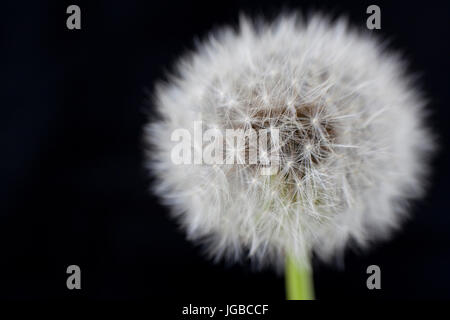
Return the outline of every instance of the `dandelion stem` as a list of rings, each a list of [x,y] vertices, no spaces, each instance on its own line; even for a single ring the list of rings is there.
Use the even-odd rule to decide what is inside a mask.
[[[286,296],[287,300],[314,300],[314,292],[313,283],[312,272],[311,268],[298,266],[292,258],[288,255],[286,259],[285,274]]]

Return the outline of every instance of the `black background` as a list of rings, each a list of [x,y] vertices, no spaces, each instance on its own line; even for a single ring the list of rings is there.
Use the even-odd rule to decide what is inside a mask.
[[[186,302],[202,300],[226,301],[243,299],[284,300],[284,279],[270,271],[254,272],[246,265],[230,266],[212,263],[203,257],[200,249],[186,240],[163,206],[148,191],[151,182],[143,168],[142,130],[150,105],[147,99],[155,80],[161,78],[180,54],[194,47],[194,38],[204,38],[212,28],[228,23],[236,23],[239,12],[275,17],[281,9],[319,9],[331,14],[346,13],[357,28],[391,39],[391,48],[402,50],[410,61],[410,70],[422,74],[419,82],[431,100],[429,107],[434,113],[430,122],[440,139],[440,151],[433,163],[434,172],[427,198],[415,203],[411,209],[414,216],[392,240],[375,246],[368,252],[347,252],[343,269],[314,261],[316,294],[319,299],[450,298],[450,227],[449,202],[450,179],[447,146],[449,139],[449,20],[450,2],[407,2],[265,1],[92,1],[9,1],[1,3],[0,106],[0,299],[60,298],[65,299],[176,299]],[[365,29],[367,6],[374,3],[381,7],[382,30],[372,31]],[[80,265],[82,272],[82,289],[70,291],[66,287],[66,267],[72,264]],[[380,265],[382,273],[382,289],[369,291],[366,287],[366,267],[372,264]],[[82,14],[82,30],[68,30],[66,9],[69,4],[79,4]]]

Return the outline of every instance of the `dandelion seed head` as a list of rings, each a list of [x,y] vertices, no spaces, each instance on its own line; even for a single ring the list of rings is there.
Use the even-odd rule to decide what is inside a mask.
[[[255,24],[243,17],[237,30],[225,27],[214,33],[193,52],[180,60],[171,81],[159,84],[156,89],[154,103],[161,118],[146,127],[145,138],[149,144],[148,167],[157,178],[154,190],[172,209],[174,215],[187,232],[189,239],[203,243],[212,257],[235,260],[250,256],[259,266],[268,265],[282,267],[287,252],[301,264],[311,252],[326,261],[339,254],[350,244],[363,247],[378,239],[387,238],[407,216],[406,203],[422,194],[427,170],[427,157],[433,149],[433,141],[425,123],[425,104],[421,94],[404,71],[405,65],[399,56],[384,49],[377,40],[353,29],[343,19],[332,22],[321,15],[315,15],[306,21],[296,15],[282,16],[273,22]],[[279,170],[273,175],[262,175],[263,163],[244,163],[250,149],[231,146],[225,152],[225,158],[237,153],[238,163],[209,165],[174,164],[170,157],[174,143],[170,139],[173,130],[185,128],[193,133],[193,122],[200,120],[217,130],[240,129],[268,130],[269,148],[260,150],[260,159],[268,159],[275,151],[279,156]],[[277,129],[280,141],[274,142]]]

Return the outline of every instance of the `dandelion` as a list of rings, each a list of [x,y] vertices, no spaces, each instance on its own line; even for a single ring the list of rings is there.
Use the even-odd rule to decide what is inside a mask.
[[[242,17],[237,30],[226,26],[211,35],[192,52],[180,60],[170,81],[157,84],[154,101],[159,117],[145,127],[145,139],[149,144],[147,166],[157,178],[154,191],[172,208],[173,214],[186,231],[188,238],[202,243],[212,258],[234,261],[248,257],[258,266],[270,265],[281,271],[285,266],[289,298],[311,298],[310,259],[312,253],[326,262],[341,253],[350,244],[364,248],[377,239],[388,238],[407,215],[406,202],[423,194],[423,180],[427,171],[427,158],[434,144],[425,123],[425,101],[405,71],[405,64],[399,55],[389,52],[375,39],[350,27],[343,18],[333,22],[318,14],[305,21],[296,15],[281,15],[276,21],[255,23]],[[194,163],[176,164],[171,160],[171,152],[176,143],[170,139],[172,131],[183,128],[192,133],[196,120],[204,123],[202,130],[212,128],[223,132],[228,129],[278,129],[279,140],[268,137],[267,155],[276,151],[279,159],[276,172],[270,175],[261,174],[265,166],[262,162],[207,165]],[[192,143],[192,155],[202,153],[205,141]]]

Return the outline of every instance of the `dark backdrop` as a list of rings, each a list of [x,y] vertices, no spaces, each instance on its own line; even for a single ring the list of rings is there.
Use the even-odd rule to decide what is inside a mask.
[[[366,9],[373,2],[299,1],[211,1],[199,2],[177,1],[74,1],[9,1],[1,3],[0,93],[0,298],[126,299],[147,298],[178,298],[186,302],[202,299],[221,301],[237,300],[241,298],[284,299],[284,280],[270,271],[255,273],[246,265],[234,266],[216,265],[205,259],[198,247],[186,241],[184,235],[167,215],[167,210],[148,191],[150,182],[143,167],[141,135],[148,107],[147,93],[180,54],[193,46],[194,37],[204,37],[211,28],[226,23],[235,23],[239,12],[260,13],[272,18],[282,8],[317,8],[332,14],[347,13],[355,25],[365,29]],[[413,217],[391,241],[377,245],[368,252],[348,252],[344,259],[345,269],[314,262],[317,297],[321,299],[350,298],[450,298],[450,216],[448,210],[450,179],[447,145],[449,137],[449,2],[376,2],[382,11],[382,31],[373,31],[391,39],[391,48],[401,48],[411,62],[410,71],[423,73],[420,82],[431,99],[430,107],[433,111],[432,125],[440,137],[441,149],[433,164],[434,174],[428,196],[412,206]],[[369,292],[366,287],[366,267],[372,264],[380,265],[382,273],[382,290]],[[71,4],[80,5],[82,13],[82,30],[72,32],[66,28],[66,7]],[[82,290],[69,291],[66,287],[66,267],[72,264],[80,265],[82,272]]]

